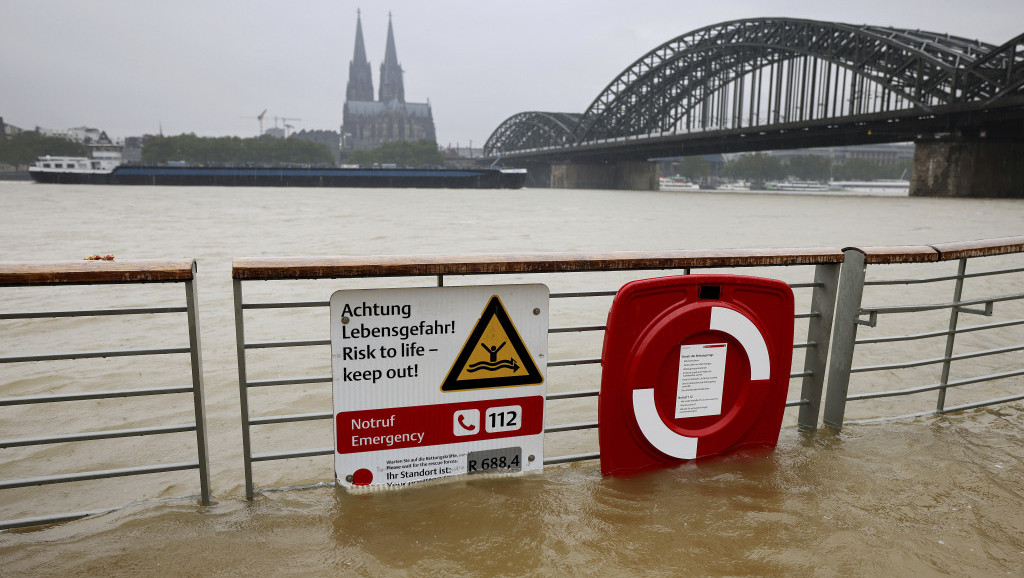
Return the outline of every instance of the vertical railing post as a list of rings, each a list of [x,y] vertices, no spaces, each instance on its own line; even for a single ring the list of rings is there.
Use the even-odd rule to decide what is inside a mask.
[[[242,431],[243,461],[246,491],[246,498],[251,501],[255,495],[253,484],[250,433],[249,410],[247,392],[247,382],[243,308],[241,279],[233,279],[234,308],[239,387],[241,421]]]
[[[845,249],[836,301],[834,322],[823,421],[826,426],[841,429],[843,423],[855,345],[858,321],[863,293],[865,274],[865,254],[857,249]]]
[[[807,402],[799,407],[798,426],[807,429],[817,429],[820,412],[834,311],[840,273],[840,264],[817,264],[815,271],[815,287],[813,291],[810,308],[814,316],[809,319],[807,338],[809,344],[804,356],[804,376],[802,381],[801,400]]]
[[[937,404],[936,408],[937,412],[943,412],[950,369],[960,308],[958,304],[961,300],[967,261],[966,257],[959,260],[958,271],[954,290],[953,303],[950,312],[949,330],[946,341],[938,394]]]
[[[187,315],[188,323],[195,421],[202,504],[208,506],[212,504],[211,497],[208,441],[206,424],[200,332],[198,312],[198,304],[195,275],[197,270],[196,264],[193,260],[192,267],[192,278],[185,282]]]

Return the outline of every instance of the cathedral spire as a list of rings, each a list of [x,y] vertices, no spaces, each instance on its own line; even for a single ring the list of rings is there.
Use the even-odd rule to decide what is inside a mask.
[[[389,19],[385,57],[380,69],[379,101],[386,102],[396,101],[405,103],[403,79],[403,72],[397,58],[391,15],[389,12]]]
[[[361,11],[357,10],[357,22],[354,55],[350,62],[348,83],[346,96],[348,101],[362,101],[373,102],[372,71],[366,55],[361,24]]]

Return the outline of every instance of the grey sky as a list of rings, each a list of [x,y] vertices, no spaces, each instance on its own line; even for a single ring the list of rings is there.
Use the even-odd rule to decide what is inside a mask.
[[[0,4],[0,113],[8,123],[26,128],[92,126],[119,137],[150,133],[181,134],[255,136],[258,126],[254,117],[266,108],[265,129],[274,125],[274,116],[302,119],[291,123],[298,129],[339,129],[349,64],[353,51],[357,8],[362,10],[364,36],[376,86],[391,11],[408,102],[431,102],[440,144],[482,145],[493,129],[514,113],[529,110],[582,112],[596,95],[632,62],[657,45],[699,27],[740,18],[783,16],[922,29],[1001,44],[1024,31],[1024,3],[1020,0],[841,0],[740,0],[566,1],[519,0],[515,2],[392,0],[388,3],[317,0],[177,0],[158,3],[138,0],[6,0]]]

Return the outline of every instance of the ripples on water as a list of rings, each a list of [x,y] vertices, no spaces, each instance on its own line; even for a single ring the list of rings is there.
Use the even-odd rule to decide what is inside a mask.
[[[782,574],[1019,574],[1024,567],[1023,411],[1019,402],[942,417],[848,426],[839,434],[784,429],[776,451],[745,452],[627,479],[601,478],[597,461],[549,467],[539,476],[452,481],[392,492],[350,495],[332,488],[268,492],[250,504],[243,499],[230,275],[232,257],[535,251],[592,251],[697,248],[922,244],[1023,234],[1024,201],[542,190],[503,191],[309,190],[58,187],[0,182],[0,242],[9,260],[62,260],[109,252],[122,259],[197,257],[215,506],[203,509],[187,501],[142,502],[115,512],[38,531],[0,534],[3,575],[182,574],[546,575],[557,574],[749,575]],[[104,499],[122,504],[121,487],[143,495],[169,497],[195,492],[195,472],[19,490],[0,518],[20,517],[34,495],[84,508]],[[74,322],[40,329],[0,323],[3,338],[16,334],[18,351],[74,347],[101,337]],[[69,387],[101,390],[142,373],[124,359],[60,365],[72,378]],[[298,460],[256,468],[260,486],[329,478],[329,460]],[[0,381],[20,395],[45,392],[68,380],[31,364],[0,368]],[[74,456],[51,447],[0,456],[4,477],[41,460],[74,468]],[[312,387],[284,401],[269,393],[257,401],[285,413],[315,411],[330,398]],[[35,435],[54,421],[46,411],[19,412],[12,436],[12,413],[0,413],[4,437]],[[600,375],[592,368],[558,374],[553,367],[548,376],[550,390],[594,387]],[[51,292],[7,288],[5,311],[47,308]],[[592,420],[595,403],[575,402],[548,410],[559,422]],[[601,337],[555,343],[559,357],[593,356]],[[570,320],[602,321],[608,303],[569,306],[563,314]],[[892,298],[942,302],[945,291],[898,288]],[[171,460],[142,442],[125,442],[119,450],[155,462]],[[549,442],[548,453],[592,449],[593,437]],[[850,406],[855,418],[889,414],[889,401]],[[854,386],[893,389],[908,377],[894,372]],[[143,411],[188,422],[187,413],[143,401]],[[62,422],[72,423],[96,409],[88,403],[66,409]],[[83,288],[70,301],[106,300],[106,293]],[[287,318],[252,330],[286,334]],[[322,442],[330,426],[295,435]],[[110,328],[115,347],[136,337]],[[147,287],[141,299],[178,299]],[[296,361],[270,359],[270,373]],[[931,398],[911,402],[918,411],[935,405]],[[112,420],[98,428],[139,427]],[[999,347],[997,335],[979,346]],[[1008,343],[1024,342],[1019,333],[1005,338]]]

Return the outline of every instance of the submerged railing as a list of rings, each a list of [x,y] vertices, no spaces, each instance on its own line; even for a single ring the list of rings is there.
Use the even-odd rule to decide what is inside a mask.
[[[0,409],[18,406],[35,406],[47,411],[53,407],[54,422],[62,421],[56,406],[70,402],[97,401],[105,402],[116,399],[190,394],[194,422],[123,429],[110,429],[22,438],[7,438],[11,431],[22,433],[18,419],[0,420],[0,450],[33,446],[62,446],[87,442],[188,432],[195,432],[197,459],[192,461],[66,472],[13,479],[0,479],[0,492],[19,488],[194,469],[199,471],[200,499],[203,504],[210,505],[209,469],[200,340],[194,260],[142,260],[121,262],[87,261],[43,263],[0,262],[0,287],[48,287],[47,297],[61,287],[89,285],[132,285],[162,283],[181,283],[185,286],[184,305],[168,307],[115,307],[87,309],[27,311],[0,311],[0,321],[58,319],[63,318],[108,319],[114,316],[155,316],[184,313],[188,321],[181,326],[181,337],[188,336],[187,345],[175,347],[151,347],[53,352],[11,355],[15,340],[7,340],[0,355],[0,364],[35,364],[87,359],[188,354],[192,381],[189,385],[150,387],[125,387],[119,384],[112,389],[83,391],[65,387],[76,381],[72,374],[58,378],[63,384],[51,389],[52,393],[9,396],[10,387],[0,389]],[[61,513],[38,517],[0,521],[0,529],[31,526],[69,520],[108,510]],[[125,458],[123,456],[105,456],[96,462]],[[149,421],[149,415],[123,417]],[[82,415],[79,421],[88,423],[90,415]],[[65,423],[54,423],[52,429],[59,430]],[[61,370],[55,370],[47,379],[60,374]],[[79,331],[87,335],[90,330],[86,327]]]
[[[780,267],[814,267],[813,279],[790,284],[794,289],[808,291],[809,310],[797,312],[796,318],[807,322],[806,340],[793,344],[797,352],[804,351],[802,364],[797,357],[791,378],[801,380],[800,396],[786,404],[799,407],[798,424],[812,428],[817,426],[838,276],[843,254],[839,249],[818,249],[791,249],[586,253],[555,253],[512,255],[460,255],[371,257],[235,259],[233,267],[235,316],[244,461],[247,497],[251,499],[257,491],[253,479],[252,464],[258,462],[331,455],[335,452],[331,446],[259,452],[253,449],[253,428],[334,418],[331,406],[314,413],[253,415],[249,408],[250,391],[261,388],[316,384],[331,385],[331,375],[296,375],[266,379],[250,379],[249,351],[273,348],[298,348],[330,345],[329,339],[297,339],[281,341],[247,341],[246,336],[246,312],[329,307],[330,291],[324,291],[319,300],[290,302],[245,300],[242,285],[254,281],[292,281],[318,279],[363,279],[403,277],[430,281],[440,287],[454,280],[466,285],[466,276],[514,277],[514,282],[535,282],[535,277],[553,273],[666,272],[688,273],[694,269],[755,268]],[[551,298],[556,301],[612,297],[622,282],[600,291],[588,286],[586,290],[552,291]],[[593,387],[548,393],[548,402],[598,397],[597,383]],[[600,354],[592,357],[548,360],[548,369],[600,364]],[[603,332],[603,323],[550,327],[549,334]],[[596,419],[588,422],[547,425],[545,434],[596,429]],[[544,465],[598,458],[597,452],[547,457]],[[326,328],[327,312],[322,315]]]
[[[704,272],[744,274],[785,279],[795,291],[797,306],[789,423],[807,429],[817,428],[820,414],[826,427],[839,428],[845,423],[944,413],[1024,399],[1024,236],[973,242],[891,247],[635,252],[235,259],[232,270],[243,462],[247,499],[263,489],[289,486],[288,481],[327,483],[327,467],[312,474],[300,468],[287,469],[274,484],[256,487],[253,464],[333,455],[329,322],[329,297],[337,289],[488,284],[546,283],[551,291],[545,444],[572,448],[545,457],[545,466],[595,458],[596,403],[599,390],[603,322],[612,298],[622,284],[636,278]],[[0,321],[20,323],[65,318],[101,319],[186,313],[189,346],[11,354],[15,345],[7,341],[0,353],[0,368],[88,359],[189,354],[191,385],[18,393],[4,387],[0,410],[21,406],[55,408],[64,403],[190,394],[195,422],[7,439],[6,426],[24,436],[25,430],[14,420],[0,420],[0,450],[195,432],[197,461],[54,473],[17,479],[0,479],[0,494],[20,488],[198,468],[203,504],[211,503],[194,261],[134,261],[130,262],[0,263],[0,287],[43,287],[46,292],[60,286],[184,283],[185,305],[167,307],[121,307],[34,311],[0,311]],[[64,521],[106,510],[92,510],[0,522],[0,529]],[[555,443],[563,434],[589,436],[585,444]],[[307,436],[277,429],[298,426],[317,429]],[[950,392],[971,392],[967,399],[950,404]],[[964,325],[965,318],[992,316],[993,321]],[[27,328],[20,336],[38,339],[40,331]],[[285,315],[284,322],[265,319],[274,314]],[[886,398],[886,404],[857,403]],[[588,411],[595,419],[578,421]],[[281,356],[270,364],[264,356]],[[252,405],[258,394],[263,407]],[[885,334],[861,334],[876,329]]]
[[[935,409],[873,418],[878,419],[902,418],[956,411],[1024,399],[1024,391],[950,406],[945,401],[950,390],[987,382],[1011,380],[1024,374],[1024,331],[1019,342],[956,353],[957,337],[967,334],[991,335],[993,330],[1024,326],[1024,252],[1024,236],[982,241],[940,244],[925,246],[852,248],[846,250],[836,308],[835,325],[823,422],[836,429],[844,425],[847,402],[935,393]],[[855,349],[872,345],[914,342],[939,339],[941,346],[933,345],[936,356],[854,367]],[[935,382],[915,383],[900,389],[880,391],[869,383],[866,391],[849,393],[851,376],[862,373],[904,370],[937,366]],[[918,288],[937,284],[952,284],[947,298],[926,303],[909,303],[898,305],[861,305],[866,289],[897,286]],[[947,327],[920,332],[858,338],[858,328],[863,327],[873,329],[893,325],[887,318],[901,314],[922,314],[948,312]],[[916,278],[866,279],[867,267],[904,265],[915,270],[934,264],[956,264],[956,272]],[[1002,370],[951,379],[953,364],[990,356],[1003,356]],[[965,299],[965,286],[969,281],[997,277],[1007,280],[1001,292]],[[999,256],[1015,257],[1017,262],[968,273],[968,265]],[[1007,312],[997,322],[961,326],[961,316],[993,316],[999,307]],[[1006,331],[1001,331],[1001,338],[1010,334]]]

